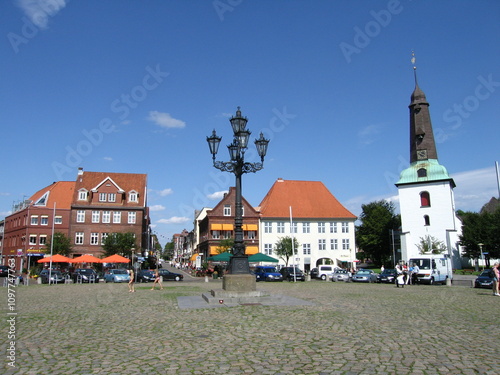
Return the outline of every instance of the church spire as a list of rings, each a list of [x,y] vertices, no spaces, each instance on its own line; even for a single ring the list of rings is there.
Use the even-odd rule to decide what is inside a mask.
[[[409,106],[410,112],[410,162],[412,163],[423,160],[433,159],[437,159],[437,153],[430,116],[429,108],[429,104],[426,99],[425,95],[418,85],[416,71],[415,56],[413,52],[411,61],[413,65],[415,84],[415,88],[411,96],[411,102]]]

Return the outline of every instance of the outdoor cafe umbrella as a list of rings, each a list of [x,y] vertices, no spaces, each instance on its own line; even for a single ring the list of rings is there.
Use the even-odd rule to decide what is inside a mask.
[[[251,262],[270,262],[277,263],[280,261],[279,260],[262,253],[257,253],[250,256],[249,255],[248,261]]]
[[[70,260],[72,263],[102,263],[102,260],[94,256],[87,254],[85,255],[83,255],[77,258],[72,258],[74,259]]]
[[[129,263],[130,261],[131,260],[118,254],[113,254],[115,255],[112,255],[102,259],[100,260],[104,263]]]
[[[49,262],[56,263],[71,263],[73,260],[64,256],[59,254],[55,254],[55,255],[47,257],[45,257],[37,261],[37,263],[51,263]]]
[[[227,252],[224,252],[210,257],[206,260],[212,261],[215,261],[228,262],[232,256],[232,254]]]

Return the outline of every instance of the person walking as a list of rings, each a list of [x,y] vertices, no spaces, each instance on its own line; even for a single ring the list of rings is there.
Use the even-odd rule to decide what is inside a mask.
[[[135,285],[134,287],[135,277],[134,270],[132,269],[130,269],[129,272],[130,279],[128,283],[129,291],[130,292],[135,292]]]
[[[500,276],[500,272],[499,268],[500,264],[497,262],[493,265],[492,269],[493,273],[493,285],[492,283],[493,295],[496,296],[500,296],[500,282],[499,284]]]
[[[156,269],[155,274],[155,279],[152,287],[151,290],[154,290],[157,283],[159,286],[161,291],[162,289],[163,291],[162,281],[162,277],[159,273],[158,269]]]

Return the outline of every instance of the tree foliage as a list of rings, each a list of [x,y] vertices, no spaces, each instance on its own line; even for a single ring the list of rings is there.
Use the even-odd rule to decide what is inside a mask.
[[[217,254],[220,254],[228,251],[233,248],[234,244],[234,239],[230,238],[226,239],[224,239],[220,241],[216,249]]]
[[[381,200],[362,205],[362,212],[359,218],[361,224],[356,227],[356,244],[361,251],[365,254],[365,257],[372,259],[376,264],[381,265],[387,262],[391,257],[392,252],[391,245],[391,239],[390,234],[391,230],[396,230],[400,227],[401,223],[400,215],[395,215],[395,208],[392,202]]]
[[[298,249],[300,245],[296,238],[294,236],[292,244],[292,238],[288,236],[284,236],[286,237],[282,237],[276,242],[274,251],[277,256],[284,260],[287,267],[290,258],[294,254],[298,254]]]
[[[447,248],[444,242],[439,240],[432,236],[428,235],[420,238],[420,242],[416,245],[419,250],[421,255],[426,254],[440,254],[446,251]]]
[[[65,256],[69,256],[71,252],[71,242],[70,238],[63,234],[59,232],[55,232],[53,238],[54,236],[52,252],[54,254],[59,254]],[[49,237],[45,248],[48,255],[51,251],[52,241],[52,237]]]
[[[467,212],[459,211],[458,214],[462,221],[462,233],[460,236],[460,243],[464,248],[462,255],[472,259],[479,258],[481,254],[481,246],[483,253],[487,252],[489,258],[500,258],[500,208],[493,213],[484,212],[482,213]]]
[[[106,257],[116,254],[131,258],[133,250],[135,247],[135,238],[134,233],[128,232],[126,233],[110,233],[105,240],[102,246]]]

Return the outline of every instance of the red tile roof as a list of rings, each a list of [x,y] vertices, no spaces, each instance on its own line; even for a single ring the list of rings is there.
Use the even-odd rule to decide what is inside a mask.
[[[292,215],[296,218],[344,218],[355,219],[356,217],[341,204],[330,192],[321,181],[299,181],[278,179],[271,188],[260,204],[260,210],[262,218],[271,217],[286,218],[290,216],[290,205],[292,208]]]
[[[53,208],[56,203],[56,209],[70,209],[74,190],[75,186],[75,182],[71,181],[59,181],[52,184],[40,190],[31,196],[30,199],[34,204],[41,198],[43,197],[45,193],[49,192],[48,199],[45,203],[44,206],[49,208]]]
[[[147,174],[119,173],[82,171],[77,176],[75,189],[77,191],[82,188],[89,190],[93,189],[99,186],[105,179],[110,178],[122,189],[126,192],[135,191],[139,194],[139,205],[144,206],[146,205],[146,196]]]

